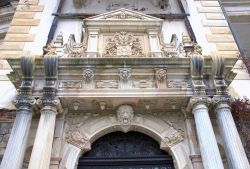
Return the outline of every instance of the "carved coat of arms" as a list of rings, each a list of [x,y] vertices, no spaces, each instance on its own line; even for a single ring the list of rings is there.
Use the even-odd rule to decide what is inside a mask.
[[[119,33],[116,33],[113,38],[109,38],[106,40],[105,55],[114,56],[139,56],[143,55],[142,48],[142,46],[139,38],[134,37],[131,33],[128,33],[123,31]]]

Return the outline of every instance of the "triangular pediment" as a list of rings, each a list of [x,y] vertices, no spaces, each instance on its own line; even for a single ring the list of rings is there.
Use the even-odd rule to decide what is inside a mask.
[[[155,20],[161,20],[161,19],[148,15],[141,13],[130,10],[128,9],[122,8],[117,10],[116,10],[102,14],[92,17],[91,17],[86,20],[146,20],[150,21]]]

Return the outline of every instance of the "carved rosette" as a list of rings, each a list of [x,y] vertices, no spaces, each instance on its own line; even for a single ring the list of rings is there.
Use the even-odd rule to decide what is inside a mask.
[[[117,118],[118,124],[119,122],[124,132],[127,132],[132,123],[134,119],[134,112],[133,108],[129,105],[121,105],[117,110]]]
[[[72,127],[67,129],[65,138],[67,142],[74,145],[82,150],[87,151],[91,149],[90,147],[91,147],[90,141],[88,137],[82,133],[80,129],[77,127]]]
[[[119,71],[119,75],[120,79],[124,81],[128,81],[130,79],[131,75],[131,69],[129,68],[121,68]]]
[[[85,81],[87,82],[91,82],[93,80],[94,76],[94,71],[91,69],[85,69],[84,71],[83,69],[83,74],[82,74]]]

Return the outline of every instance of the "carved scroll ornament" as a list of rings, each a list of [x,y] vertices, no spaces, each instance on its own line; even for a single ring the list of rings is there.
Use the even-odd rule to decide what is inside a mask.
[[[82,133],[78,127],[74,128],[75,127],[68,128],[68,131],[66,133],[66,138],[65,136],[66,141],[74,145],[83,150],[88,150],[90,149],[90,145],[89,138]]]

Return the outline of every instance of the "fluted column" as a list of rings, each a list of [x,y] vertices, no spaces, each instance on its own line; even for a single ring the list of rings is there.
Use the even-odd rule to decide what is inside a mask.
[[[55,124],[57,112],[57,108],[56,106],[60,104],[59,100],[51,100],[51,105],[44,105],[44,106],[41,111],[41,116],[40,118],[36,136],[31,156],[29,165],[28,169],[49,169],[51,155],[52,145],[53,141]],[[45,103],[48,104],[48,103],[49,102]]]
[[[56,117],[57,113],[61,111],[60,101],[56,96],[56,87],[58,67],[58,57],[56,56],[45,56],[44,60],[46,81],[44,89],[43,97],[42,98],[38,100],[38,104],[40,104],[42,108],[41,110],[41,114],[37,131],[31,155],[30,162],[28,168],[31,169],[49,169],[51,154],[54,132]]]
[[[3,169],[21,169],[25,153],[28,137],[29,132],[32,118],[32,107],[35,102],[35,100],[32,96],[32,83],[33,79],[32,76],[34,68],[34,62],[33,58],[29,57],[22,57],[21,60],[21,67],[23,75],[22,83],[17,97],[14,102],[16,105],[17,109],[16,116],[7,146],[2,160],[0,168]]]
[[[217,115],[217,120],[218,124],[221,134],[224,145],[225,150],[227,159],[230,169],[249,169],[250,167],[248,160],[246,155],[238,132],[231,113],[230,107],[227,102],[231,98],[221,97],[214,98],[216,117]]]
[[[210,101],[210,98],[198,97],[196,98],[191,98],[190,103],[192,107],[192,112],[194,115],[197,133],[201,155],[203,163],[205,169],[222,169],[224,168],[218,147],[214,132],[212,126],[210,118],[208,113],[208,109],[206,105],[206,103]]]

